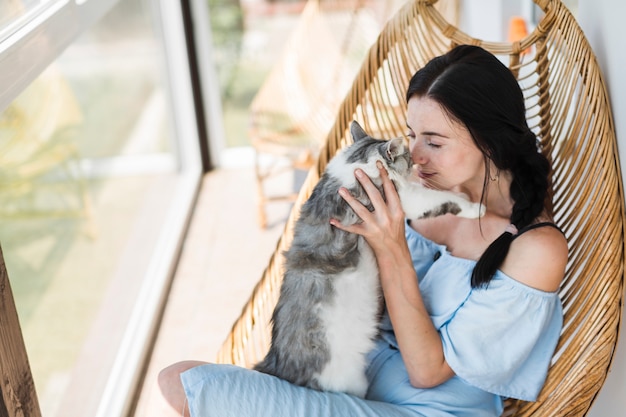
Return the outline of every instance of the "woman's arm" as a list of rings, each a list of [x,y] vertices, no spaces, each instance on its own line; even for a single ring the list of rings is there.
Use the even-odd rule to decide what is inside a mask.
[[[405,235],[405,216],[397,193],[384,167],[378,165],[387,202],[367,176],[360,169],[355,172],[357,178],[366,191],[374,207],[375,211],[371,212],[350,195],[346,189],[341,189],[340,194],[364,222],[359,224],[350,226],[341,225],[337,220],[331,218],[331,224],[340,229],[363,236],[374,251],[379,268],[381,284],[387,307],[402,356],[408,371],[411,384],[419,388],[428,388],[441,384],[455,374],[445,361],[441,339],[431,320],[422,300]]]

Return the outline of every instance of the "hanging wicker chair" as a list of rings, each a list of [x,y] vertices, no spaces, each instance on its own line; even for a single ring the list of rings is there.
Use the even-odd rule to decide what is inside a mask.
[[[282,277],[283,251],[289,246],[300,205],[307,199],[325,166],[337,151],[349,142],[348,125],[355,118],[367,129],[385,137],[401,136],[405,129],[405,90],[412,74],[432,58],[459,44],[478,44],[506,61],[518,79],[526,98],[528,123],[541,140],[543,150],[553,165],[553,209],[555,221],[564,231],[568,240],[570,256],[560,294],[564,308],[564,327],[545,386],[536,402],[506,401],[505,416],[581,416],[587,413],[607,375],[615,349],[620,323],[623,295],[624,267],[624,198],[613,122],[605,85],[594,54],[573,16],[559,0],[534,0],[544,13],[535,30],[520,41],[509,43],[488,42],[472,38],[447,22],[435,8],[433,0],[417,0],[405,5],[388,23],[371,49],[340,110],[315,167],[311,169],[269,265],[219,353],[218,361],[249,367],[264,356],[270,342],[270,318],[279,293]]]

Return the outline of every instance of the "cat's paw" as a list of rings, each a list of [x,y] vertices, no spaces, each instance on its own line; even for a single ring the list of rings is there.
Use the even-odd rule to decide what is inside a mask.
[[[461,211],[456,215],[458,216],[468,218],[479,218],[483,216],[486,212],[486,208],[483,204],[477,203],[468,203],[461,206]]]

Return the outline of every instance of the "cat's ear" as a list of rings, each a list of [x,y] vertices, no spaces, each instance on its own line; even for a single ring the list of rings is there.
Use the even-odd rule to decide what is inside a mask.
[[[354,142],[356,142],[365,137],[368,137],[368,135],[363,129],[357,121],[352,121],[350,128],[350,131],[353,138]]]
[[[400,137],[391,139],[387,142],[387,148],[386,152],[389,159],[393,161],[398,156],[405,152],[405,146],[404,139]]]

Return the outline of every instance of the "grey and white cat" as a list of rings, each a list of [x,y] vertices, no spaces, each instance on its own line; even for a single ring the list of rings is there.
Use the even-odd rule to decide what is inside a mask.
[[[407,218],[418,218],[449,213],[472,218],[480,217],[484,212],[484,206],[469,202],[463,195],[429,189],[409,180],[412,166],[411,156],[401,137],[387,141],[370,138],[356,122],[352,122],[351,133],[355,143],[337,154],[330,162],[307,202],[303,206],[295,227],[294,237],[291,246],[285,253],[285,272],[278,302],[272,317],[273,324],[271,346],[267,356],[253,369],[277,376],[298,385],[326,391],[340,391],[363,397],[368,387],[365,371],[367,353],[373,348],[381,313],[382,301],[377,265],[373,252],[362,237],[332,227],[328,221],[333,217],[345,224],[355,224],[361,220],[337,192],[342,185],[371,210],[371,204],[364,190],[355,179],[354,172],[357,167],[363,169],[382,192],[381,181],[375,161],[382,161],[398,191]]]

